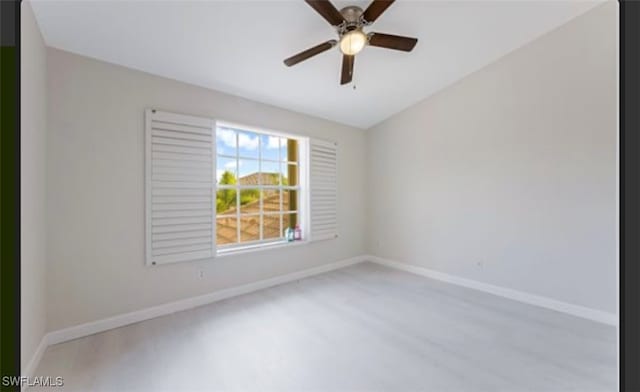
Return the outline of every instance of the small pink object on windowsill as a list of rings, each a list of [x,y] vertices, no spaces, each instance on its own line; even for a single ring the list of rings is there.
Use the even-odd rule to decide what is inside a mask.
[[[294,231],[294,239],[297,240],[301,240],[301,230],[299,226],[297,225],[296,224]]]

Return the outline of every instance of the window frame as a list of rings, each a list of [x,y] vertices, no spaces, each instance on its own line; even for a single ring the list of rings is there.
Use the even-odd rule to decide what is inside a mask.
[[[214,212],[214,220],[216,227],[219,218],[236,218],[236,242],[228,244],[217,244],[217,235],[214,241],[216,246],[216,256],[250,252],[262,249],[276,248],[307,243],[309,239],[309,191],[308,187],[309,163],[309,141],[308,137],[261,127],[250,126],[221,120],[217,120],[214,129],[215,133],[216,149],[214,155],[215,166],[219,159],[235,160],[235,170],[237,183],[233,185],[219,185],[216,173],[213,189],[215,196],[219,190],[231,189],[236,191],[235,212],[231,214],[219,214],[216,208]],[[257,173],[262,173],[263,162],[278,163],[279,185],[250,184],[245,186],[240,184],[240,161],[251,161],[256,162],[258,166]],[[282,156],[282,139],[279,139],[278,154],[278,159],[263,159],[262,136],[292,139],[297,141],[298,156],[296,162],[285,160]],[[241,234],[241,217],[255,216],[259,217],[259,240],[242,241]],[[240,200],[241,196],[241,191],[246,189],[258,190],[260,194],[259,201],[259,211],[252,213],[242,213]],[[218,132],[220,128],[235,131],[235,155],[218,153]],[[250,133],[258,136],[258,155],[253,157],[242,156],[240,152],[239,141],[241,132]],[[288,242],[284,237],[284,216],[288,214],[296,214],[298,224],[302,232],[302,240]],[[279,238],[264,238],[264,216],[280,216]],[[271,189],[279,190],[279,211],[264,211],[264,196],[263,191]],[[298,177],[297,185],[291,186],[282,184],[282,173],[292,164],[298,167],[297,173]],[[297,210],[291,211],[284,210],[284,195],[287,190],[298,192]],[[262,175],[258,174],[259,183]]]

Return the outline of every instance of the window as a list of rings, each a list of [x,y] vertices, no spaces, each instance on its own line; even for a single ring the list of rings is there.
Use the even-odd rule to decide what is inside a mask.
[[[332,141],[312,139],[218,122],[210,118],[146,109],[145,114],[145,194],[146,248],[145,255],[147,266],[214,258],[218,254],[286,242],[285,230],[300,227],[301,239],[312,241],[337,239],[339,224],[337,214],[338,145]]]
[[[216,244],[219,251],[254,245],[286,241],[285,230],[298,228],[303,233],[303,213],[301,157],[304,151],[304,139],[263,131],[249,130],[244,127],[235,126],[219,123],[216,128]]]

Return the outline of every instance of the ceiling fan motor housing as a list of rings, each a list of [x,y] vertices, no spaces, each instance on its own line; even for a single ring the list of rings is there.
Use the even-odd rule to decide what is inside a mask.
[[[340,12],[344,19],[344,23],[340,26],[338,26],[339,33],[341,34],[355,30],[362,27],[363,23],[362,15],[363,11],[360,7],[356,6],[348,6],[341,9]]]

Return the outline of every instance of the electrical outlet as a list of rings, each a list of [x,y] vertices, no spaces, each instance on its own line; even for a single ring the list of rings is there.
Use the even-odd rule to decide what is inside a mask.
[[[204,271],[200,270],[199,273],[199,278],[202,279],[203,279],[204,275]]]
[[[480,269],[483,269],[484,268],[484,264],[483,261],[479,261],[478,260],[477,265]]]

